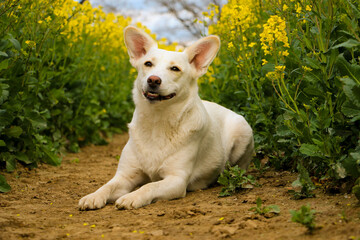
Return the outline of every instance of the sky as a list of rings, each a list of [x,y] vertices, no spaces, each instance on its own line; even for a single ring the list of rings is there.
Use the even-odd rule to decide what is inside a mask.
[[[171,42],[176,41],[176,42],[187,43],[196,40],[194,36],[184,28],[182,24],[173,16],[165,10],[165,8],[160,6],[153,0],[89,0],[93,7],[103,6],[106,12],[113,12],[116,14],[132,17],[133,23],[140,22],[156,34],[159,39],[165,37]],[[207,11],[207,7],[204,3],[204,11]]]

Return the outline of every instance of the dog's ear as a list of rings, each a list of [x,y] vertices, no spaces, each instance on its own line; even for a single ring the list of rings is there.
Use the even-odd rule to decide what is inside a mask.
[[[135,27],[129,26],[125,28],[124,33],[125,44],[128,50],[128,53],[130,57],[130,61],[133,66],[136,60],[137,60],[146,54],[151,48],[156,47],[157,47],[157,44],[155,40],[154,40],[147,34],[143,31]]]
[[[193,65],[200,76],[206,73],[208,67],[211,63],[215,57],[220,47],[220,40],[218,36],[211,36],[205,37],[199,40],[186,49],[185,52],[187,53],[190,64],[194,64]]]

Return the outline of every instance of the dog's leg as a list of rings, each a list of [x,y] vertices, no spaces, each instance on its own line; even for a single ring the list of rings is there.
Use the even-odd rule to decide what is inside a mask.
[[[242,169],[247,169],[253,156],[254,152],[254,141],[251,127],[244,118],[240,117],[232,118],[227,120],[227,126],[231,126],[227,129],[228,142],[227,146],[231,146],[231,149],[229,149],[229,162],[231,166],[238,165]]]
[[[125,146],[120,159],[118,169],[115,175],[111,180],[96,191],[80,199],[79,204],[79,210],[85,210],[98,209],[104,207],[107,202],[112,202],[133,190],[137,186],[147,181],[147,178],[143,172],[135,166],[136,160],[131,153],[131,151]]]
[[[187,182],[183,176],[178,176],[173,175],[165,177],[163,180],[156,182],[152,182],[145,185],[133,192],[127,194],[118,199],[115,204],[118,209],[129,209],[138,208],[149,204],[154,201],[164,199],[168,200],[183,197],[185,197],[186,193]]]
[[[131,176],[129,175],[116,174],[111,180],[96,191],[80,199],[79,204],[79,210],[85,210],[98,209],[104,207],[108,202],[112,202],[124,195],[128,193],[132,190],[144,180],[141,174],[133,172]]]

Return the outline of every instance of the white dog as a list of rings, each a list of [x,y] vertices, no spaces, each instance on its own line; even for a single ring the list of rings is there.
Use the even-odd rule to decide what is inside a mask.
[[[137,69],[138,75],[133,88],[133,98],[136,108],[131,122],[129,126],[129,139],[121,154],[116,174],[110,181],[93,193],[86,196],[79,201],[79,208],[83,210],[103,208],[107,202],[115,201],[117,209],[129,209],[142,207],[160,199],[173,199],[185,196],[187,190],[191,191],[205,188],[215,181],[224,168],[227,161],[246,170],[250,162],[254,149],[252,129],[243,117],[217,104],[201,100],[198,94],[197,79],[204,74],[219,50],[221,40],[216,36],[208,36],[199,40],[182,52],[175,52],[158,49],[157,44],[149,35],[134,27],[127,27],[124,32],[131,64]]]

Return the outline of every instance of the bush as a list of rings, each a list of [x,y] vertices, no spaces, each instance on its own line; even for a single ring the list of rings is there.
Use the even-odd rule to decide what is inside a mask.
[[[210,13],[205,14],[214,24],[209,26],[209,33],[219,35],[222,40],[222,49],[207,75],[201,81],[201,95],[206,99],[211,99],[242,114],[248,119],[254,130],[257,153],[260,159],[263,155],[269,155],[271,164],[278,169],[294,169],[301,163],[312,176],[328,177],[334,180],[348,178],[355,179],[360,176],[360,150],[359,143],[360,129],[359,125],[360,117],[360,28],[358,23],[360,19],[359,2],[349,0],[331,1],[289,0],[281,1],[229,0],[220,13],[216,6],[210,6]]]
[[[73,152],[78,151],[80,146],[90,143],[105,144],[104,136],[114,132],[119,132],[126,129],[126,123],[130,121],[133,109],[131,90],[136,71],[130,65],[123,39],[123,28],[129,24],[131,19],[104,13],[100,8],[92,8],[88,1],[80,4],[72,0],[37,1],[25,0],[5,0],[0,3],[0,165],[13,172],[18,161],[29,167],[36,167],[40,161],[54,165],[60,165],[59,151],[64,147]]]

